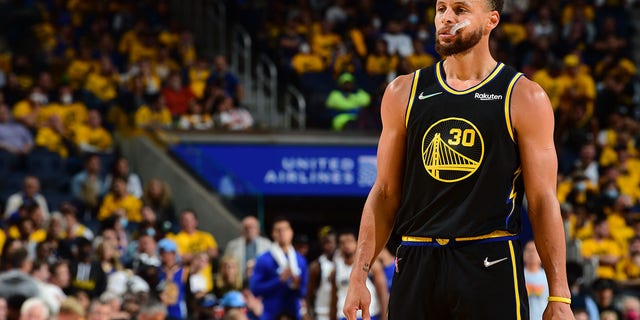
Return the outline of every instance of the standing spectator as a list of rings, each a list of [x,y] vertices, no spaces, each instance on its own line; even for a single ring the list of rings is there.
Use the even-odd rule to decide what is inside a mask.
[[[109,187],[111,186],[114,177],[120,177],[126,181],[126,187],[127,191],[137,198],[143,197],[143,190],[141,180],[139,176],[135,173],[131,171],[127,159],[123,157],[119,157],[114,161],[113,166],[111,171],[105,178],[105,185]]]
[[[117,96],[117,91],[119,79],[119,75],[109,56],[102,56],[100,59],[100,67],[90,73],[85,83],[85,89],[86,97],[85,102],[90,109],[97,109],[105,112]]]
[[[208,63],[204,57],[198,57],[197,61],[193,65],[189,66],[187,71],[189,86],[190,89],[197,99],[203,99],[207,85],[211,85],[208,80],[211,74]]]
[[[605,312],[612,312],[617,315],[617,319],[623,319],[622,314],[620,310],[617,306],[615,300],[617,292],[617,286],[615,280],[599,278],[594,281],[592,285],[594,293],[595,301],[598,307],[598,311],[600,314],[602,319],[604,320],[605,318],[603,314]]]
[[[50,276],[49,283],[59,288],[64,291],[68,289],[71,283],[71,279],[69,267],[69,262],[65,260],[60,260],[50,265]]]
[[[170,234],[166,237],[173,240],[176,243],[182,263],[188,264],[196,254],[205,253],[208,257],[207,264],[200,272],[206,281],[206,292],[213,290],[213,276],[211,261],[218,257],[218,245],[214,237],[211,233],[197,229],[198,225],[198,219],[194,210],[188,209],[182,212],[180,216],[180,222],[181,230],[175,235]]]
[[[32,150],[34,143],[32,135],[23,124],[13,121],[8,107],[4,102],[0,101],[0,150],[4,150],[15,155],[23,155],[27,154]]]
[[[332,90],[329,94],[325,103],[327,108],[331,114],[332,120],[332,128],[337,131],[345,129],[350,122],[354,122],[357,120],[360,109],[369,106],[371,99],[369,93],[362,89],[356,88],[354,83],[355,77],[350,73],[343,73],[338,79],[339,88]]]
[[[185,319],[187,315],[186,294],[186,284],[188,280],[189,271],[178,262],[178,248],[175,242],[169,239],[162,239],[158,244],[162,264],[159,271],[159,276],[160,282],[159,287],[160,291],[160,299],[167,308],[167,313],[168,319],[172,320]]]
[[[247,278],[246,267],[250,261],[254,261],[258,256],[267,251],[268,251],[272,241],[260,235],[260,224],[257,218],[253,216],[248,216],[242,219],[242,235],[230,241],[225,248],[225,255],[232,255],[240,264],[240,270],[243,278]]]
[[[226,96],[218,98],[215,104],[216,112],[214,116],[219,126],[227,130],[234,131],[240,131],[249,129],[254,125],[254,120],[249,111],[236,105],[233,98]]]
[[[330,277],[332,285],[331,294],[331,304],[330,319],[335,320],[345,320],[346,317],[343,312],[349,284],[349,279],[355,260],[357,241],[356,233],[352,231],[341,232],[338,236],[339,250],[340,255],[335,258],[335,268]],[[371,267],[369,275],[366,279],[366,285],[371,294],[371,303],[369,307],[369,312],[371,315],[371,319],[386,319],[386,309],[388,301],[387,281],[381,264],[374,262]],[[362,320],[362,313],[358,310],[357,318]]]
[[[86,156],[83,170],[72,177],[70,185],[72,197],[82,205],[83,209],[94,213],[98,208],[100,199],[105,193],[105,184],[102,176],[101,175],[101,166],[100,157],[96,154],[90,154]]]
[[[111,152],[113,143],[111,135],[102,125],[102,118],[100,114],[97,110],[91,110],[88,114],[88,118],[87,123],[76,126],[73,131],[74,142],[78,149],[83,152],[96,152],[107,153]]]
[[[251,291],[257,296],[263,297],[264,311],[260,319],[276,319],[280,316],[285,315],[292,319],[301,319],[300,308],[300,302],[306,294],[307,274],[307,265],[305,259],[293,248],[292,243],[294,232],[289,221],[284,218],[276,218],[273,223],[272,234],[274,242],[269,251],[261,255],[257,259],[253,274],[250,280]]]
[[[34,176],[26,176],[23,181],[23,191],[10,195],[6,202],[5,211],[4,213],[5,219],[17,211],[19,207],[26,203],[36,203],[40,208],[45,220],[49,219],[50,215],[46,199],[40,192],[40,183],[38,178]]]
[[[213,60],[213,71],[207,80],[207,87],[218,81],[222,83],[225,93],[233,99],[236,104],[241,104],[244,97],[244,88],[237,76],[230,71],[227,63],[227,59],[222,55],[217,55]]]
[[[69,289],[69,294],[76,294],[79,292],[83,292],[87,294],[90,299],[97,298],[106,290],[107,284],[107,278],[99,262],[93,259],[93,247],[91,241],[85,238],[80,237],[75,240],[77,247],[77,252],[75,258],[70,262],[69,269],[71,276],[71,285]]]
[[[549,295],[549,292],[546,275],[542,267],[542,263],[535,246],[535,244],[532,239],[526,243],[523,250],[524,273],[529,303],[529,313],[531,319],[541,319],[544,311],[547,305],[547,299]]]
[[[180,73],[174,71],[169,76],[167,84],[162,90],[162,95],[172,116],[176,118],[186,113],[190,103],[195,97],[193,93],[189,87],[183,85],[183,81]]]
[[[310,315],[312,319],[321,320],[327,320],[330,318],[331,286],[330,274],[334,271],[334,264],[333,260],[336,249],[336,234],[331,227],[325,226],[320,230],[319,235],[322,252],[318,259],[312,262],[309,267],[309,274],[308,287],[306,301],[307,311]]]

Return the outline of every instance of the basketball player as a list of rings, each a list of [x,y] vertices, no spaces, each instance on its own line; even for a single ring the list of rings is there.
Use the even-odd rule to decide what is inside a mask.
[[[573,319],[565,268],[565,242],[558,201],[555,196],[557,164],[553,138],[554,119],[551,105],[543,89],[511,68],[493,60],[489,48],[489,35],[499,22],[503,0],[437,0],[435,9],[436,49],[444,59],[433,66],[397,78],[388,86],[382,101],[383,130],[379,141],[377,179],[364,206],[354,267],[344,309],[347,319],[355,320],[357,309],[363,309],[363,319],[369,319],[368,309],[371,297],[364,283],[371,265],[394,229],[403,239],[397,251],[397,261],[389,305],[389,319],[528,319],[529,315],[522,263],[521,245],[517,239],[520,228],[520,210],[525,189],[536,244],[548,278],[550,298],[543,319]]]

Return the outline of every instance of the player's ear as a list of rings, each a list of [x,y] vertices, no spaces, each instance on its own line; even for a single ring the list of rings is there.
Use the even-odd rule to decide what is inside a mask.
[[[487,21],[487,27],[490,31],[496,28],[500,20],[500,14],[495,10],[489,12],[489,17]]]

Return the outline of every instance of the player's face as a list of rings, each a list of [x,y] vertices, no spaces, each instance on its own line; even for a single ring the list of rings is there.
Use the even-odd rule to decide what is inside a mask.
[[[436,4],[435,24],[437,31],[437,35],[435,43],[435,49],[442,57],[466,52],[475,46],[481,39],[485,31],[486,22],[491,14],[498,14],[494,11],[489,11],[486,0],[439,0]],[[469,25],[460,29],[452,36],[450,33],[453,26],[464,21],[469,21]]]
[[[339,237],[339,245],[340,251],[342,254],[346,256],[350,256],[354,254],[356,249],[357,243],[357,241],[354,235],[350,234],[344,234]]]

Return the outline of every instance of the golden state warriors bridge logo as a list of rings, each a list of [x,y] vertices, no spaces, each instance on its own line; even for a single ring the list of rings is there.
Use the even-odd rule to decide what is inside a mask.
[[[474,124],[465,119],[452,117],[440,120],[429,127],[423,138],[422,145],[422,158],[426,171],[435,179],[442,182],[455,182],[465,179],[473,174],[477,170],[481,163],[484,155],[484,142],[481,134]]]

